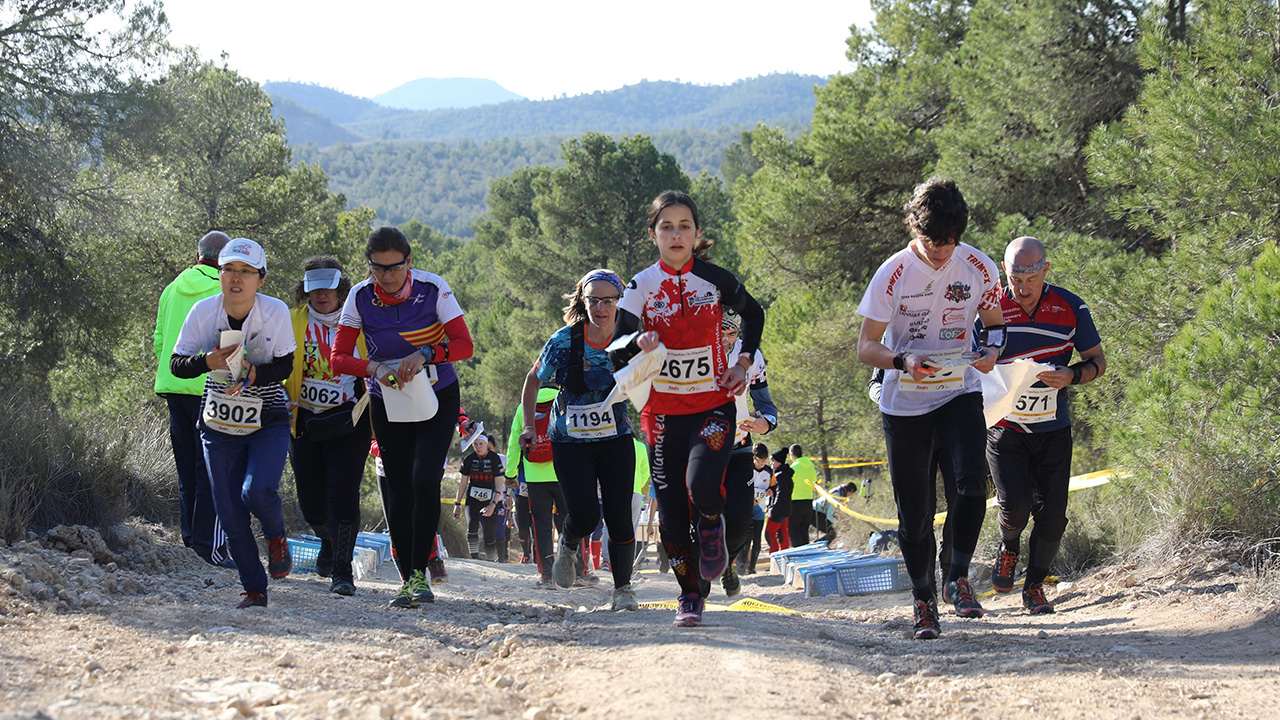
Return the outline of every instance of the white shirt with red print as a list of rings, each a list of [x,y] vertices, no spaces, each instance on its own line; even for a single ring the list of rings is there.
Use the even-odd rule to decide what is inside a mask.
[[[960,242],[948,262],[936,271],[907,247],[890,257],[875,273],[858,307],[858,313],[867,318],[888,324],[883,343],[896,353],[904,351],[929,355],[967,350],[971,347],[973,327],[979,311],[999,307],[1001,288],[999,272],[995,263],[980,250]],[[887,370],[879,403],[881,411],[888,415],[905,416],[922,415],[944,405],[961,393],[982,391],[977,370],[966,369],[962,389],[945,392],[910,392],[899,388],[899,370]]]

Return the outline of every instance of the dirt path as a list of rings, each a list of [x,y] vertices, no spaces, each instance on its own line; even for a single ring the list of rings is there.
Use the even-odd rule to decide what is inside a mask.
[[[606,589],[535,590],[533,567],[450,560],[451,583],[437,588],[438,602],[410,612],[384,608],[396,586],[384,564],[381,579],[364,580],[353,599],[328,594],[326,581],[304,574],[273,584],[269,609],[233,610],[239,591],[234,572],[205,567],[177,548],[146,549],[145,538],[133,538],[133,552],[117,553],[114,567],[84,548],[72,554],[33,542],[0,548],[0,718],[409,718],[706,718],[710,717],[971,718],[1029,712],[1050,718],[1276,718],[1280,704],[1280,611],[1275,602],[1236,587],[1245,580],[1225,561],[1207,556],[1156,569],[1113,567],[1057,589],[1058,615],[1032,618],[1021,611],[1017,595],[986,599],[987,618],[965,621],[943,614],[943,637],[930,643],[911,640],[907,594],[806,599],[771,574],[744,578],[744,595],[800,611],[796,614],[710,610],[701,629],[673,628],[669,609],[611,614]],[[636,583],[640,601],[671,601],[676,587],[670,576],[647,571]],[[72,595],[58,600],[58,572]],[[35,600],[33,581],[42,584],[47,601]]]

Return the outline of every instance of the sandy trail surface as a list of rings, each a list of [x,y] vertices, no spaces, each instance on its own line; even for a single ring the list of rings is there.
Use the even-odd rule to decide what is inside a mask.
[[[908,593],[807,598],[772,573],[744,577],[744,595],[796,613],[708,610],[701,628],[674,628],[671,609],[609,612],[609,589],[538,590],[533,566],[449,560],[450,583],[436,588],[437,602],[406,612],[385,607],[399,585],[388,562],[349,599],[329,594],[328,581],[301,573],[271,584],[270,607],[234,610],[240,591],[235,572],[205,566],[183,549],[152,545],[145,530],[126,528],[102,547],[83,529],[64,529],[54,536],[0,547],[0,718],[466,718],[493,717],[550,720],[561,718],[982,718],[1011,713],[1056,718],[1280,718],[1280,607],[1250,587],[1237,565],[1206,551],[1156,568],[1114,565],[1053,589],[1059,613],[1035,618],[1024,613],[1017,594],[984,599],[988,617],[964,621],[944,611],[941,639],[912,641]],[[636,577],[641,602],[671,601],[677,592],[672,576],[647,570]],[[717,586],[710,602],[728,604]]]

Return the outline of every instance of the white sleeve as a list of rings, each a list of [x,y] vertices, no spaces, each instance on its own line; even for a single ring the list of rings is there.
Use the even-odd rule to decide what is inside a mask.
[[[356,300],[359,293],[364,288],[366,283],[362,282],[351,288],[344,303],[339,320],[339,325],[362,329],[362,319],[359,312]]]
[[[894,309],[891,282],[899,279],[905,270],[905,263],[900,259],[896,261],[891,260],[881,265],[872,278],[857,309],[858,314],[866,318],[880,322],[890,322],[893,318]]]
[[[463,315],[463,311],[449,285],[443,278],[436,276],[438,280],[439,293],[436,306],[438,321],[443,325]]]
[[[297,347],[292,326],[291,316],[286,305],[281,301],[277,307],[277,311],[273,313],[269,324],[273,345],[272,356],[278,358],[295,351]]]

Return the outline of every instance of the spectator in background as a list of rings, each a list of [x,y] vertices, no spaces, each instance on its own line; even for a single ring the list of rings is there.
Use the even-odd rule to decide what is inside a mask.
[[[222,232],[211,231],[198,240],[196,264],[186,269],[167,285],[160,296],[153,339],[157,366],[154,392],[165,399],[169,413],[169,432],[178,478],[180,531],[184,545],[191,548],[204,560],[213,564],[231,564],[230,555],[225,546],[226,538],[218,524],[197,425],[206,378],[204,374],[185,379],[175,377],[170,368],[170,360],[177,338],[192,307],[200,300],[219,293],[218,256],[230,238]]]
[[[802,447],[798,444],[793,444],[790,448],[790,466],[794,473],[789,522],[790,543],[793,548],[809,543],[809,526],[814,523],[813,500],[815,493],[814,486],[818,484],[817,470],[812,460],[804,456]]]

